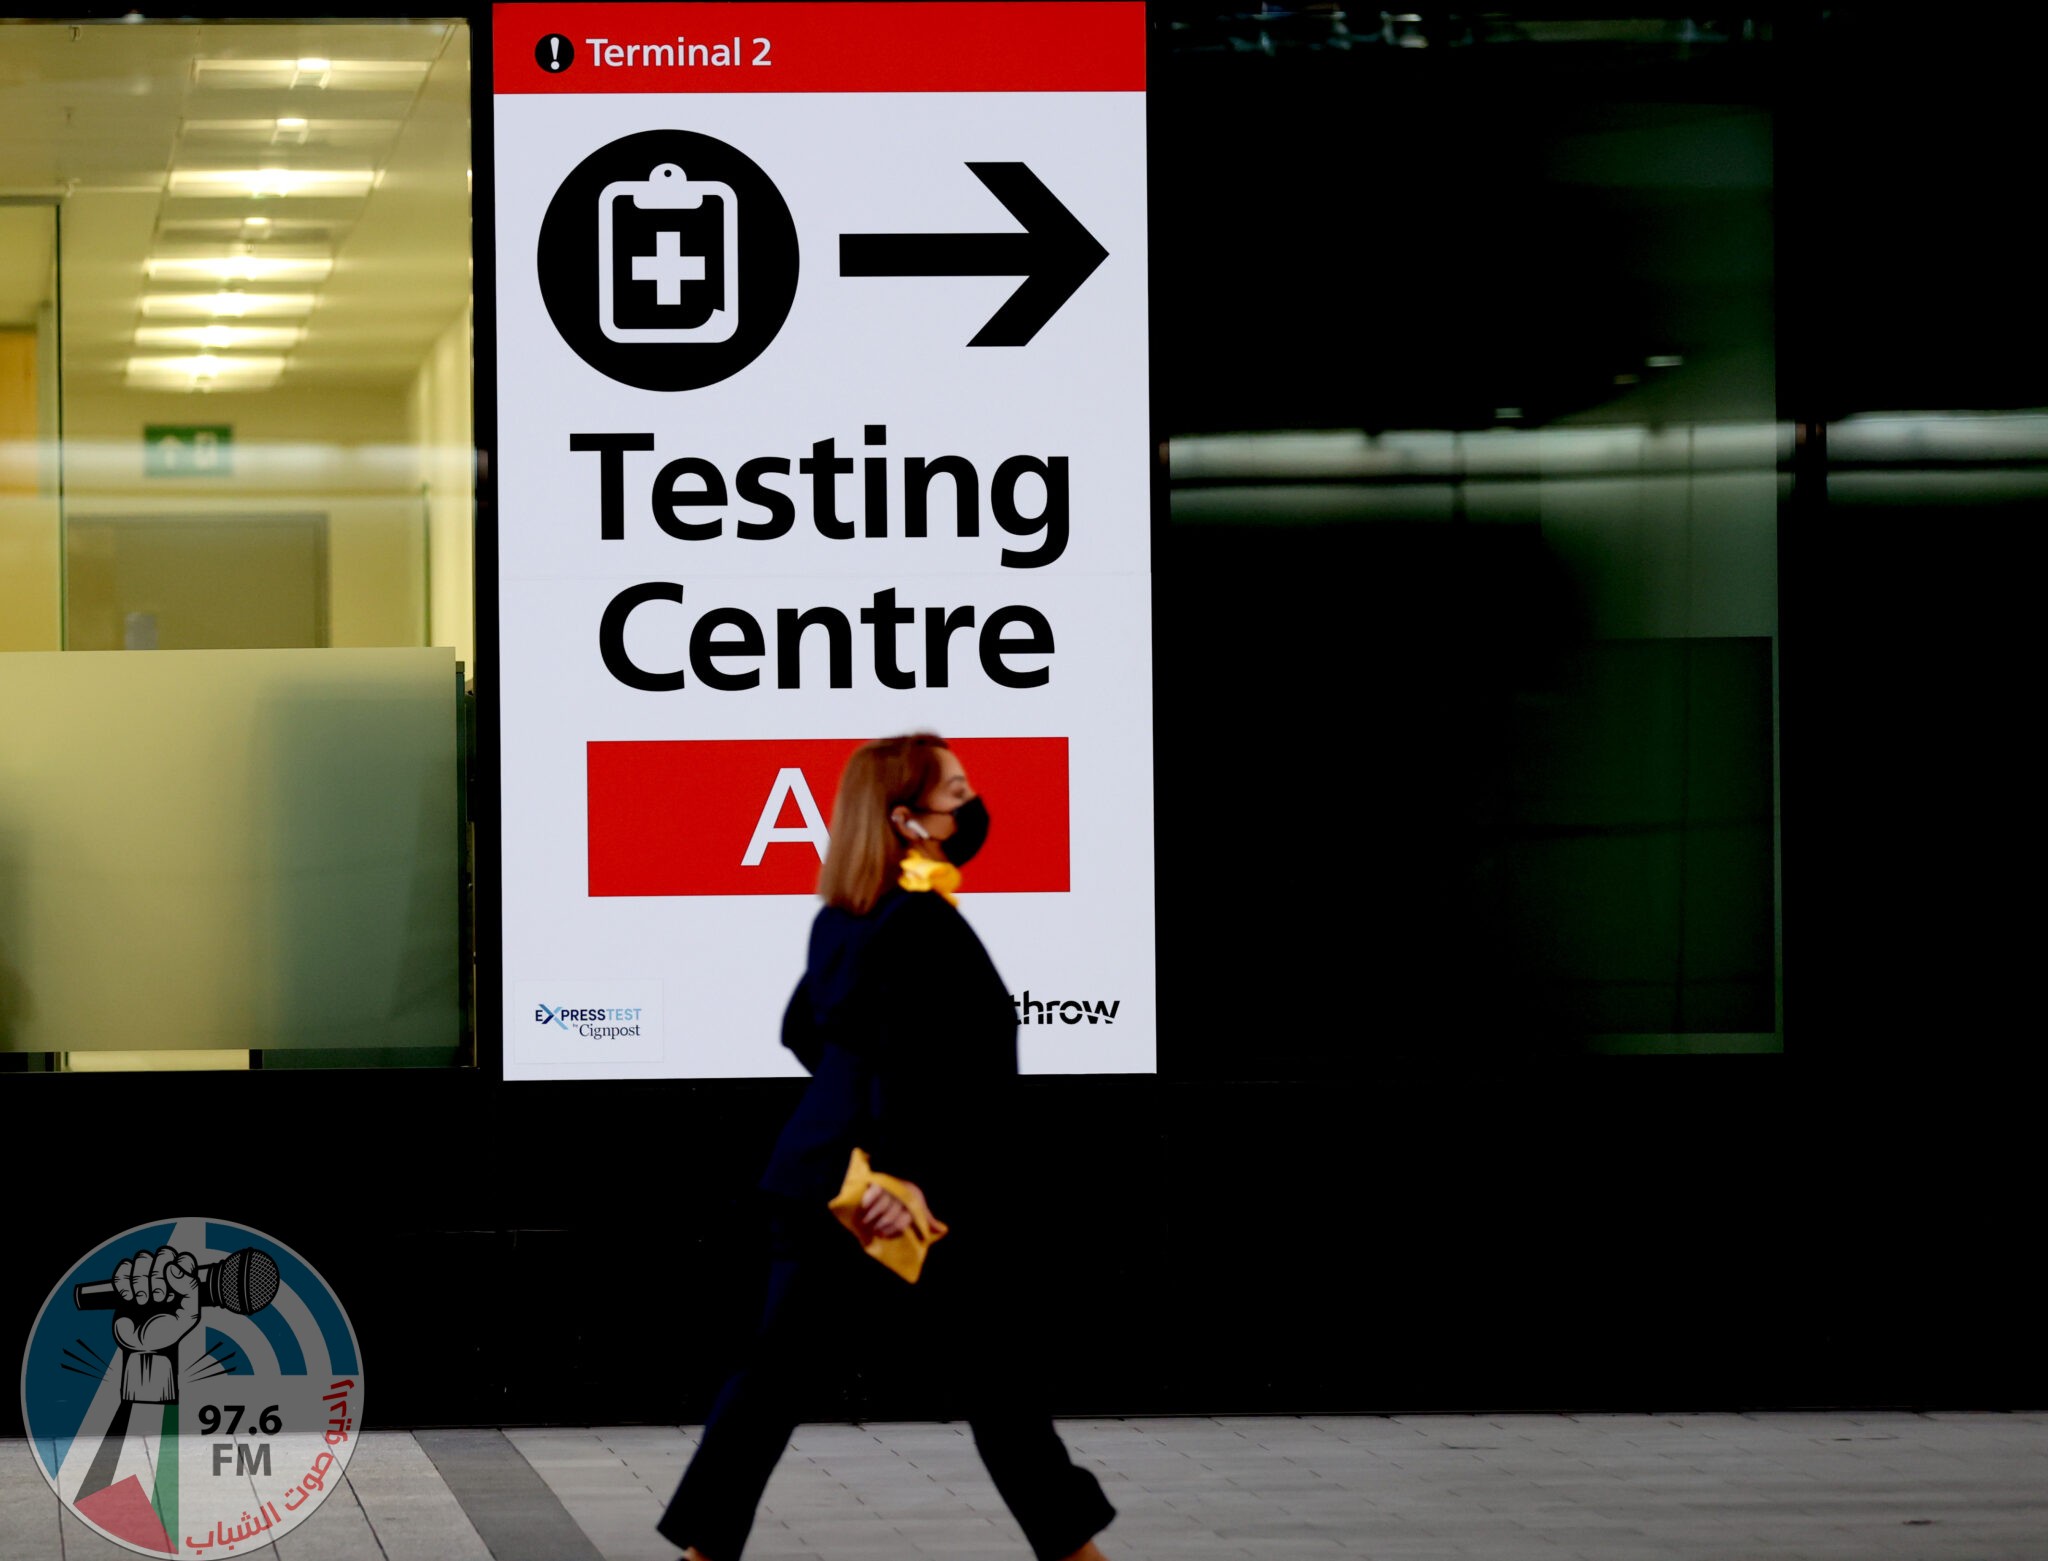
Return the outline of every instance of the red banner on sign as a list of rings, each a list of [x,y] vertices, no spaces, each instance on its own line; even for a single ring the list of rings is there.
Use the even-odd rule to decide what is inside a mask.
[[[549,4],[521,2],[493,7],[495,93],[964,92],[1143,91],[1145,83],[1145,12],[1138,0],[1050,0],[1046,3],[986,3],[982,0],[802,0],[798,3]]]
[[[594,897],[789,894],[814,894],[821,862],[816,845],[800,836],[815,818],[827,825],[843,764],[857,744],[843,739],[592,742],[588,744],[589,893]],[[1066,738],[974,738],[951,743],[972,784],[988,803],[993,823],[988,841],[965,873],[963,892],[1067,892],[1070,887],[1068,745]]]

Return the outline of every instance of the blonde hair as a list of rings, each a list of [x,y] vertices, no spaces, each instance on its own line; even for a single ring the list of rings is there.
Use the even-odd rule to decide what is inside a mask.
[[[944,775],[937,753],[950,745],[934,733],[922,732],[868,741],[853,752],[842,772],[831,815],[829,848],[819,876],[818,895],[829,904],[856,915],[867,915],[896,877],[907,848],[890,821],[890,812],[899,805],[915,808]]]

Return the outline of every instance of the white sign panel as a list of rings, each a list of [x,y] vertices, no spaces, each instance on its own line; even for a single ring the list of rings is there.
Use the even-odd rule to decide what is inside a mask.
[[[962,905],[1012,989],[1025,1072],[1149,1072],[1155,1068],[1145,163],[1142,5],[856,4],[501,5],[494,10],[499,579],[505,1072],[509,1078],[769,1076],[802,1071],[779,1045],[779,1018],[802,963],[839,767],[860,740],[926,728],[949,738],[991,811],[990,841],[966,871]]]

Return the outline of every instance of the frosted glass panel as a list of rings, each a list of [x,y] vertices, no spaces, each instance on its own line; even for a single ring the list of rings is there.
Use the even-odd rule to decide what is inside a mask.
[[[461,1040],[458,971],[457,681],[454,650],[444,649],[18,653],[0,657],[0,1050],[47,1052],[245,1048],[454,1048]]]

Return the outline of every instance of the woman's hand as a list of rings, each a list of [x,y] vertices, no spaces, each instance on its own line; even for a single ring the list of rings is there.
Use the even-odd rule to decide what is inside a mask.
[[[919,1214],[928,1225],[932,1218],[921,1189],[914,1184],[904,1184],[912,1202],[908,1203],[886,1190],[878,1183],[870,1183],[863,1195],[858,1215],[857,1235],[864,1245],[874,1239],[894,1237],[912,1229]]]

